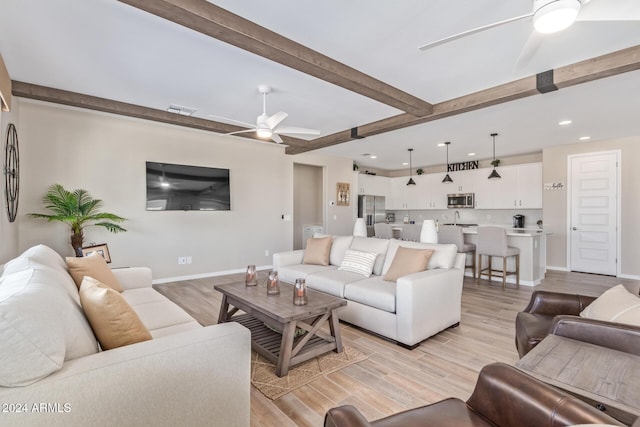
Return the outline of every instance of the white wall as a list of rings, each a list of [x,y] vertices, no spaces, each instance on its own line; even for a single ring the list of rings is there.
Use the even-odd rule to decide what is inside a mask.
[[[640,278],[640,264],[638,260],[640,253],[640,224],[638,220],[640,216],[640,169],[637,165],[640,161],[640,136],[605,141],[585,142],[548,148],[543,150],[543,183],[561,182],[565,184],[564,189],[555,191],[543,191],[543,214],[544,228],[552,233],[547,240],[547,266],[563,269],[568,268],[567,253],[568,236],[567,206],[568,188],[567,161],[568,155],[613,150],[621,150],[621,222],[620,226],[621,244],[621,253],[618,258],[620,263],[622,277]]]
[[[307,154],[296,156],[285,155],[283,147],[240,138],[226,137],[208,132],[35,101],[20,99],[20,110],[22,162],[22,191],[20,209],[19,249],[23,250],[37,243],[45,243],[64,255],[72,255],[68,227],[24,216],[29,212],[44,212],[41,200],[48,187],[56,182],[69,189],[84,188],[93,196],[104,200],[103,210],[127,217],[126,233],[112,234],[100,228],[87,228],[85,242],[108,243],[114,267],[145,265],[152,268],[155,279],[208,275],[212,273],[245,269],[247,264],[270,266],[272,253],[291,249],[293,238],[292,221],[282,221],[281,215],[293,215],[293,161],[327,167],[325,189],[335,188],[335,183],[351,175],[351,161],[324,156]],[[147,160],[161,162],[226,168],[230,169],[231,185],[231,211],[222,212],[145,211],[145,164]],[[336,219],[326,226],[331,232],[350,231],[353,219],[350,210],[347,215],[335,211]],[[192,256],[193,264],[177,265],[178,256]]]
[[[2,189],[0,192],[0,263],[17,255],[18,251],[18,222],[10,223],[8,217],[5,197],[4,182],[4,175],[0,175],[2,182]],[[14,124],[18,133],[19,146],[19,150],[21,149],[21,131],[18,112],[19,108],[19,103],[14,99],[12,103],[12,110],[9,112],[0,112],[0,135],[1,147],[0,156],[2,159],[0,162],[0,168],[4,171],[5,161],[5,147],[7,132],[7,128],[10,123]],[[21,205],[23,195],[19,193],[18,202],[19,207]],[[19,152],[19,155],[23,154]]]

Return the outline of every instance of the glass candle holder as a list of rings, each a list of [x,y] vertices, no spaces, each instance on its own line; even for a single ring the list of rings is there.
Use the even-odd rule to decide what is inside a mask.
[[[293,304],[298,306],[307,304],[307,289],[305,279],[296,279],[295,281],[293,293]]]
[[[267,294],[270,295],[279,295],[280,291],[278,273],[277,271],[271,271],[268,276],[267,283]]]
[[[256,265],[248,265],[246,273],[245,281],[245,285],[248,286],[255,286],[258,284],[257,279]]]

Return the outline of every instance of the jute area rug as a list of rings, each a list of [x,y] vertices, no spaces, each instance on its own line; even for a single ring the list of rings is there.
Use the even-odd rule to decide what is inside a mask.
[[[334,372],[354,363],[367,359],[366,355],[355,349],[344,345],[342,353],[329,352],[290,368],[287,375],[281,378],[275,375],[275,366],[252,350],[251,373],[251,380],[254,387],[255,387],[267,397],[274,400],[320,377]]]

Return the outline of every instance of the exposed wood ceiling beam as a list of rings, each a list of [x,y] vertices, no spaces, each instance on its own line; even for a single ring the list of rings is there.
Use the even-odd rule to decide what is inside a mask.
[[[539,94],[536,83],[536,76],[531,76],[526,78],[496,86],[488,89],[440,103],[434,105],[433,113],[425,117],[417,117],[405,113],[357,127],[357,136],[366,137],[424,123],[451,116]],[[553,83],[560,89],[640,69],[640,45],[625,49],[576,63],[553,70]],[[298,154],[354,140],[351,129],[311,140],[306,146],[290,147],[286,149],[286,154]]]
[[[291,40],[204,0],[118,0],[132,6],[168,20],[273,61],[373,99],[416,116],[430,115],[433,109],[431,104],[298,43]]]
[[[94,110],[165,123],[220,133],[227,133],[246,129],[241,127],[204,119],[172,113],[165,111],[107,99],[68,91],[37,85],[12,80],[12,92],[14,96],[39,100]],[[308,144],[307,140],[280,135],[286,145],[304,148]],[[235,135],[262,141],[254,133]]]

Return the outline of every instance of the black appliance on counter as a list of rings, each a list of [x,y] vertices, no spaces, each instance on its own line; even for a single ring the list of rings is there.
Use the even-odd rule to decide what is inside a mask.
[[[525,226],[525,216],[521,214],[517,214],[513,216],[513,227],[516,228],[524,228]]]

